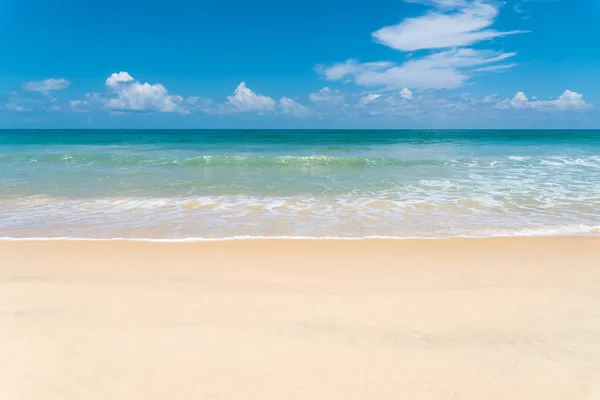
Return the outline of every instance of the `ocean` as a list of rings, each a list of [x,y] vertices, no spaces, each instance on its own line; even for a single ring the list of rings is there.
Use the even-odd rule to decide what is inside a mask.
[[[4,130],[0,132],[0,238],[53,238],[193,240],[258,237],[341,238],[387,237],[410,238],[572,235],[600,235],[600,131],[492,131],[244,130]]]

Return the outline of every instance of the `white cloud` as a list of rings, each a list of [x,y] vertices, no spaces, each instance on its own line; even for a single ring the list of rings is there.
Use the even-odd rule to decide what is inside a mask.
[[[77,109],[78,108],[83,104],[84,104],[82,100],[69,100],[69,103],[73,109]]]
[[[422,59],[412,60],[400,65],[389,62],[382,62],[360,63],[354,59],[350,59],[343,63],[336,64],[330,67],[321,67],[317,69],[327,80],[343,80],[349,78],[353,79],[357,85],[368,87],[381,87],[389,90],[402,88],[406,86],[417,88],[453,88],[461,85],[468,77],[454,68],[437,68],[426,65],[428,57]]]
[[[198,103],[203,101],[203,99],[201,97],[197,96],[191,96],[186,99],[186,103],[191,104],[189,105],[194,105],[198,104]]]
[[[184,110],[180,106],[183,101],[182,97],[174,95],[170,95],[165,87],[161,84],[139,83],[128,72],[113,73],[106,81],[105,84],[115,97],[110,97],[106,100],[105,105],[108,109],[115,111],[147,111],[170,112],[183,112]]]
[[[528,19],[530,18],[529,13],[529,8],[527,4],[525,3],[538,2],[549,2],[558,1],[556,0],[512,0],[513,4],[513,9],[514,13],[520,15],[522,19]]]
[[[342,93],[340,90],[324,87],[318,91],[310,93],[308,97],[312,105],[313,115],[319,116],[320,118],[325,116],[337,118],[344,118],[353,116],[355,113],[354,107],[365,107],[365,102],[375,101],[376,94],[370,95],[365,95]]]
[[[105,83],[107,87],[115,88],[119,86],[119,84],[134,81],[134,78],[127,72],[122,71],[118,73],[113,73],[110,77],[106,79]]]
[[[58,99],[52,97],[45,93],[45,96],[41,96],[25,93],[20,93],[16,91],[11,91],[7,98],[8,102],[2,106],[9,111],[23,113],[21,112],[40,111],[45,112],[52,111],[56,111],[61,108],[58,103]]]
[[[408,18],[396,25],[381,28],[372,34],[375,39],[382,44],[397,50],[406,51],[413,51],[423,49],[432,49],[451,48],[469,46],[480,41],[489,40],[497,37],[523,32],[519,31],[500,32],[492,29],[485,29],[492,25],[498,14],[498,7],[485,1],[448,1],[425,2],[433,6],[437,6],[441,9],[427,13],[423,16],[414,18]],[[454,9],[448,13],[447,8]]]
[[[309,110],[307,107],[300,104],[291,99],[286,97],[282,97],[279,101],[278,104],[284,114],[289,116],[302,117],[309,115]]]
[[[33,110],[30,108],[26,108],[25,106],[17,104],[11,103],[9,103],[4,106],[8,109],[8,110],[16,112],[25,112]]]
[[[360,63],[352,59],[345,62],[328,67],[320,67],[316,69],[328,80],[341,80],[349,76],[359,85],[367,87],[380,87],[390,90],[408,87],[423,89],[449,89],[459,87],[469,78],[472,68],[495,63],[513,57],[517,53],[506,53],[487,50],[476,50],[468,48],[461,48],[438,52],[424,57],[410,60],[400,65],[396,65],[390,62]]]
[[[416,95],[407,88],[401,91],[342,96],[344,101],[332,102],[316,102],[315,106],[320,115],[343,117],[378,116],[389,118],[403,117],[419,120],[426,122],[432,119],[442,120],[456,118],[466,118],[465,121],[469,121],[468,117],[475,113],[482,118],[502,118],[510,110],[553,111],[584,110],[591,109],[592,105],[584,101],[582,94],[566,90],[559,98],[543,101],[528,98],[524,93],[519,93],[512,99],[501,100],[497,94],[481,97],[477,97],[468,93],[445,95],[441,92],[436,90],[425,90]],[[329,89],[324,92],[319,92],[312,94],[320,99],[323,94],[328,95],[334,92]]]
[[[417,97],[407,88],[403,88],[403,90],[379,94],[376,101],[362,101],[366,96],[360,97],[361,101],[357,104],[348,104],[347,106],[353,115],[383,116],[388,117],[400,117],[421,118],[431,113],[433,109],[438,109],[443,107],[438,97],[427,91]]]
[[[481,100],[483,104],[489,104],[496,103],[498,100],[498,95],[496,94],[492,94],[494,95],[489,95],[482,98]]]
[[[390,62],[376,62],[364,63],[360,64],[357,60],[351,59],[345,61],[347,62],[335,64],[330,67],[318,66],[317,71],[329,80],[340,80],[349,75],[354,75],[363,74],[370,71],[376,71],[388,68],[394,66],[394,63]]]
[[[213,100],[196,96],[191,96],[184,100],[184,103],[182,107],[186,110],[184,113],[189,113],[199,111],[209,114],[215,114],[219,112],[218,106]]]
[[[337,90],[333,90],[328,87],[323,87],[320,91],[309,94],[309,98],[311,102],[318,104],[341,104],[344,100],[344,96]]]
[[[399,93],[402,98],[408,100],[412,100],[413,98],[413,94],[409,89],[405,87]]]
[[[253,112],[263,113],[277,110],[286,115],[299,117],[309,115],[311,111],[305,106],[300,104],[289,98],[283,97],[276,103],[272,98],[255,93],[247,87],[244,82],[240,83],[225,104],[217,104],[213,100],[195,96],[183,97],[169,94],[166,88],[161,84],[140,83],[127,72],[122,71],[113,74],[104,81],[107,89],[107,94],[89,93],[82,99],[69,100],[70,109],[75,112],[88,112],[96,110],[105,109],[115,112],[135,111],[144,112],[152,111],[163,112],[177,112],[184,115],[194,112],[202,112],[208,114],[225,114],[235,112]]]
[[[529,106],[529,102],[527,96],[522,92],[518,92],[513,98],[510,102],[510,105],[514,108],[518,108],[516,109],[523,108],[528,108]]]
[[[340,118],[351,118],[361,116],[406,116],[418,114],[413,100],[407,98],[410,91],[402,91],[377,93],[347,94],[327,88],[324,88],[318,92],[311,93],[310,97],[314,104],[316,115]]]
[[[22,85],[23,89],[27,91],[35,91],[43,93],[48,93],[49,91],[60,90],[64,89],[70,85],[69,81],[65,79],[58,79],[50,78],[45,80],[39,81],[31,81],[27,82]]]
[[[377,100],[383,96],[380,94],[368,94],[361,97],[360,102],[363,104],[368,104],[373,102]]]
[[[510,100],[505,100],[498,103],[498,108],[507,108],[509,106],[515,109],[531,109],[539,111],[557,111],[580,110],[586,110],[594,107],[590,104],[585,102],[583,95],[566,89],[563,94],[556,99],[543,101],[532,99],[530,101],[524,92],[519,92]]]
[[[107,99],[98,93],[86,93],[83,99],[71,100],[68,101],[71,107],[72,111],[77,112],[88,112],[93,109],[104,108],[106,104]]]
[[[488,50],[477,50],[469,48],[460,48],[440,52],[418,59],[409,61],[404,64],[410,67],[416,67],[425,69],[466,68],[495,63],[506,59],[515,56],[517,53],[507,53]]]
[[[232,96],[227,97],[227,103],[242,112],[248,112],[252,111],[259,112],[273,111],[276,104],[274,100],[267,96],[260,95],[255,93],[246,86],[245,82],[241,82],[237,87]]]
[[[107,109],[113,112],[178,112],[184,114],[188,113],[188,103],[184,104],[184,99],[180,96],[169,94],[168,90],[160,83],[153,84],[139,82],[127,72],[122,71],[120,72],[111,74],[105,81],[107,92],[103,94],[99,93],[87,93],[83,99],[69,100],[69,104],[72,111],[79,112],[86,112],[103,109]]]
[[[468,76],[458,70],[450,68],[441,68],[437,69],[421,68],[417,64],[397,66],[379,71],[371,71],[354,76],[355,80],[358,85],[369,87],[379,87],[388,90],[399,89],[408,86],[419,89],[446,89],[455,88],[461,86]]]
[[[354,59],[328,66],[317,66],[316,71],[328,80],[352,81],[361,86],[368,87],[376,87],[382,90],[397,90],[407,87],[418,89],[450,89],[460,87],[477,72],[505,70],[516,64],[496,64],[516,55],[517,53],[465,47],[477,43],[520,31],[500,32],[490,28],[499,12],[499,3],[488,0],[412,0],[408,2],[423,4],[435,8],[422,16],[414,18],[408,18],[396,25],[382,28],[372,34],[378,42],[394,49],[406,52],[427,49],[436,51],[427,55],[409,59],[401,64],[385,61],[361,63]]]
[[[512,68],[517,65],[513,63],[514,64],[506,64],[494,65],[478,68],[474,71],[479,72],[500,71],[501,71]]]

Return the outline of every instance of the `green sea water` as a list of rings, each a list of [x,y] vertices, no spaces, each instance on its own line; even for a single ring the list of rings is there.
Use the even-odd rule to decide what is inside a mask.
[[[0,130],[0,238],[45,237],[170,239],[175,240],[245,237],[433,237],[521,235],[596,235],[600,233],[600,131],[343,131],[139,130],[129,131],[107,130]]]

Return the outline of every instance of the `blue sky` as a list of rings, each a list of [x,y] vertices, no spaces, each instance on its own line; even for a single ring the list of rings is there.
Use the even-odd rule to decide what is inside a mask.
[[[600,38],[600,3],[594,0],[481,0],[309,1],[297,2],[231,0],[226,2],[185,0],[157,1],[3,0],[0,5],[0,120],[0,128],[447,128],[600,128],[600,53],[597,48]]]

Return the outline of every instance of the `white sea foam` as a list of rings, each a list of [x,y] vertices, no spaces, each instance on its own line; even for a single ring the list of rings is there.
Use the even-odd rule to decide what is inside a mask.
[[[499,149],[493,146],[453,146],[448,144],[384,146],[364,149],[358,146],[329,154],[306,154],[307,150],[287,148],[294,155],[244,148],[235,153],[225,146],[219,150],[230,155],[204,155],[194,149],[156,148],[144,146],[59,146],[34,153],[0,153],[0,235],[8,238],[51,237],[174,241],[225,240],[268,237],[349,239],[368,238],[423,238],[513,236],[597,235],[600,224],[600,158],[596,151],[574,142],[570,147],[551,150],[526,145]]]
[[[307,198],[229,196],[190,198],[174,198],[78,199],[43,197],[5,199],[0,205],[0,237],[58,237],[107,239],[112,238],[128,238],[172,240],[218,240],[230,238],[275,237],[324,238],[409,238],[598,235],[600,223],[597,197],[541,201],[535,198],[505,199],[491,195],[455,199],[413,198],[403,200],[355,196]]]
[[[370,240],[432,240],[455,239],[477,239],[511,237],[562,237],[595,236],[600,235],[600,226],[574,225],[570,226],[544,227],[517,230],[513,231],[505,230],[483,230],[478,234],[469,234],[446,236],[388,236],[384,235],[354,236],[260,236],[247,235],[239,236],[207,237],[156,238],[134,237],[109,237],[105,238],[85,237],[54,236],[44,237],[0,237],[4,241],[121,241],[166,243],[207,242],[249,240],[336,240],[347,241]]]

